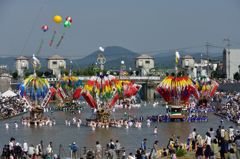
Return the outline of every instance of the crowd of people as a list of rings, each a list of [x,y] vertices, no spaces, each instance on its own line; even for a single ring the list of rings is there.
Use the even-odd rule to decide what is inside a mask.
[[[24,107],[24,102],[20,100],[16,97],[0,97],[0,106],[1,116],[2,118],[7,117],[14,115],[16,115],[22,112],[25,112],[26,110],[25,105]]]

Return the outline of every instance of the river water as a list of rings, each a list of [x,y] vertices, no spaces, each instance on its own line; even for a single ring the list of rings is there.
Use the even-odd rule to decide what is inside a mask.
[[[70,114],[70,112],[62,111],[56,111],[53,113],[47,112],[43,114],[51,117],[56,119],[56,125],[49,127],[51,126],[36,127],[32,124],[30,127],[21,125],[21,120],[22,116],[18,116],[8,119],[0,121],[0,149],[4,144],[8,144],[10,138],[13,137],[17,139],[15,140],[21,143],[25,140],[30,144],[37,145],[42,139],[45,148],[51,141],[54,149],[58,149],[59,145],[62,144],[63,148],[67,149],[69,144],[74,141],[76,142],[79,147],[94,147],[97,140],[103,147],[108,143],[111,138],[114,141],[119,140],[122,146],[130,148],[130,147],[139,148],[141,141],[145,138],[147,138],[147,147],[152,147],[155,140],[159,141],[158,147],[166,147],[168,140],[172,134],[181,135],[180,142],[186,142],[188,135],[192,132],[193,128],[196,128],[198,133],[200,133],[204,137],[207,130],[212,127],[216,130],[220,122],[220,117],[216,116],[212,112],[208,112],[209,122],[186,123],[178,122],[173,122],[151,123],[151,127],[147,127],[146,122],[144,122],[141,129],[136,128],[131,126],[129,130],[125,130],[125,127],[120,128],[110,127],[109,129],[103,128],[97,128],[93,132],[90,127],[82,126],[78,129],[76,125],[66,126],[64,121],[67,119],[72,119],[74,115]],[[165,114],[166,111],[164,107],[160,106],[153,107],[153,104],[147,104],[147,106],[142,106],[138,108],[132,108],[131,110],[125,109],[116,109],[115,113],[111,115],[111,118],[115,117],[117,119],[121,118],[125,119],[124,112],[128,112],[128,115],[137,116],[138,120],[142,114],[145,120],[147,115],[157,115],[160,113]],[[85,105],[85,109],[81,111],[81,113],[76,115],[77,118],[81,117],[83,123],[85,118],[89,118],[91,115],[90,107]],[[225,128],[230,128],[228,127],[233,126],[235,130],[237,129],[234,123],[224,120],[224,124]],[[158,134],[154,135],[153,131],[155,126],[159,127],[158,128]],[[7,131],[5,128],[5,124],[7,121],[10,125],[10,127]],[[18,130],[14,128],[14,124],[15,120],[19,126]],[[56,107],[57,103],[50,103],[50,106]],[[29,117],[31,114],[27,113],[22,117]]]

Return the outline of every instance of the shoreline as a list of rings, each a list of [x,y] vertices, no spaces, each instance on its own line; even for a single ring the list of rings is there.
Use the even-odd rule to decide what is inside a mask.
[[[0,117],[0,120],[8,119],[14,117],[25,114],[26,113],[28,113],[28,111],[24,112],[22,112],[15,115],[13,115],[6,117]]]

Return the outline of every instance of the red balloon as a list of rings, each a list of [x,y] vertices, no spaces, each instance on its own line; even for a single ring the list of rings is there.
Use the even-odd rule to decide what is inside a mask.
[[[66,20],[70,22],[71,24],[72,22],[72,18],[71,17],[67,17]]]

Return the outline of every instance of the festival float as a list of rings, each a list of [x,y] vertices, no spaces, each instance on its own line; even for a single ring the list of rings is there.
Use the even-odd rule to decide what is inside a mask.
[[[195,86],[198,91],[198,102],[197,106],[202,107],[204,108],[209,107],[208,101],[210,100],[216,91],[219,86],[219,84],[215,81],[208,77],[204,76],[201,76],[195,80]]]
[[[111,113],[111,109],[119,98],[123,89],[122,86],[121,82],[115,77],[111,75],[105,74],[107,75],[100,75],[92,76],[87,82],[84,87],[82,91],[82,95],[86,101],[90,106],[92,108],[92,112],[93,114],[90,120],[94,120],[105,123],[110,122],[110,118],[109,117]]]
[[[77,109],[81,109],[82,108],[79,103],[78,105],[77,98],[78,100],[81,96],[82,87],[81,89],[82,83],[82,81],[76,77],[70,76],[66,76],[64,77],[59,79],[59,82],[56,87],[57,87],[57,92],[60,97],[62,100],[62,102],[58,104],[58,106],[60,109],[61,110],[66,110],[70,109],[72,110]]]
[[[41,67],[40,61],[33,55],[33,57],[30,61],[33,66],[34,70],[34,74],[31,76],[27,78],[22,82],[19,84],[19,88],[20,94],[27,105],[26,108],[30,109],[30,123],[33,124],[36,120],[37,122],[42,119],[42,116],[44,108],[46,107],[52,98],[56,91],[53,87],[50,87],[50,85],[46,79],[42,78],[36,76],[36,70],[39,70]]]
[[[120,81],[120,82],[122,85],[122,90],[118,100],[117,101],[115,105],[115,107],[120,107],[131,106],[135,107],[133,106],[140,106],[141,101],[137,96],[138,91],[140,90],[142,86],[137,84],[133,81]]]

